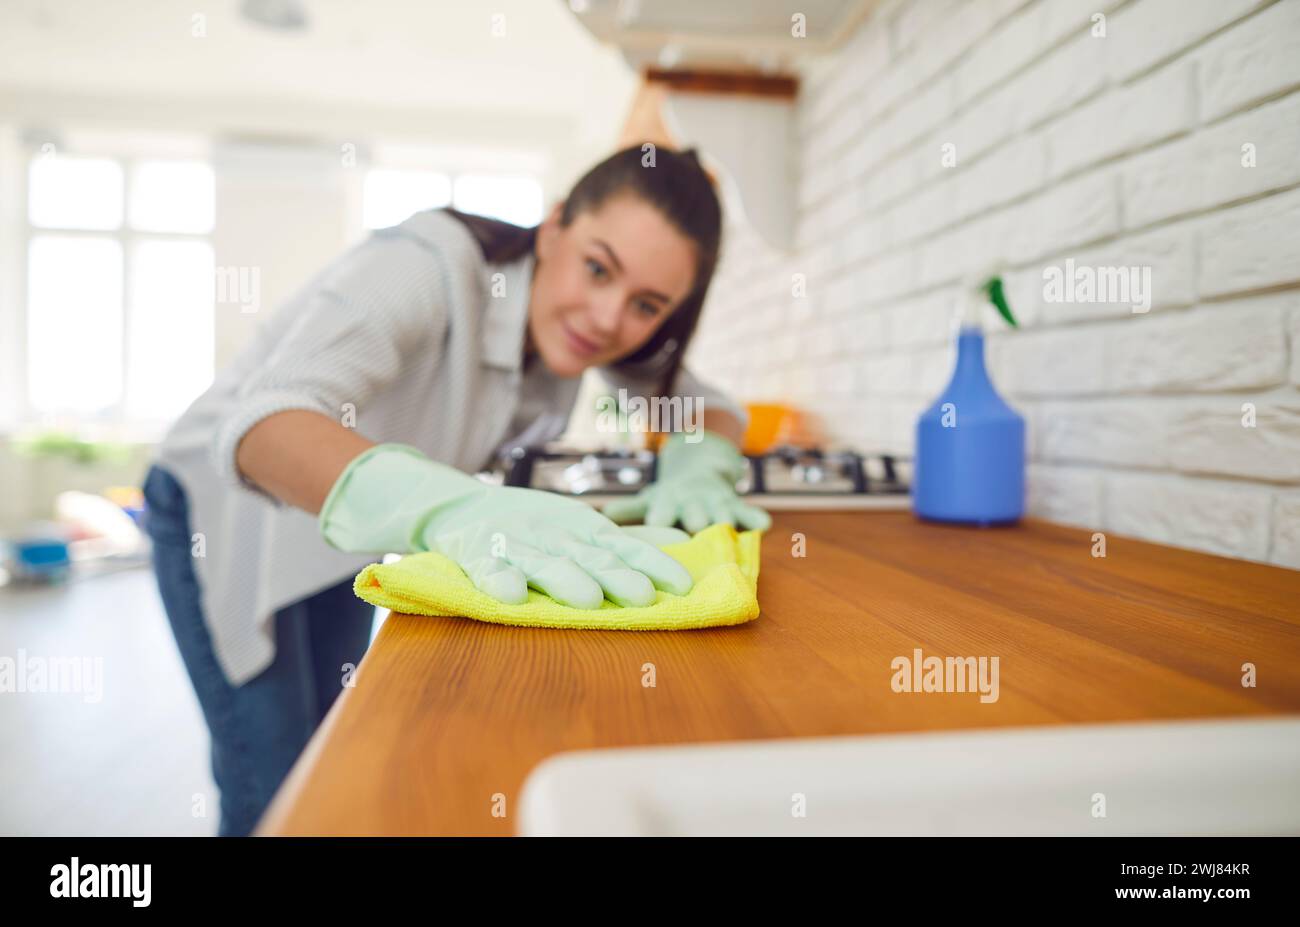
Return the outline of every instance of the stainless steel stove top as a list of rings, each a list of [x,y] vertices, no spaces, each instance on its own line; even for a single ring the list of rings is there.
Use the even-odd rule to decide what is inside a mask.
[[[748,456],[749,473],[737,483],[738,492],[769,510],[817,509],[904,508],[909,507],[910,462],[887,454],[863,454],[850,450],[829,450],[780,447],[761,455]],[[506,485],[543,489],[568,494],[598,504],[615,497],[635,493],[655,479],[656,455],[648,450],[583,450],[558,446],[513,448],[498,467],[499,479]]]

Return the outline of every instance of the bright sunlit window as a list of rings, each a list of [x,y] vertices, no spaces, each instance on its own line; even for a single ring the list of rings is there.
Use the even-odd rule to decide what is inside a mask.
[[[532,226],[541,222],[543,209],[542,188],[535,179],[527,177],[467,174],[456,177],[452,205],[459,210],[500,219],[522,226]]]
[[[541,184],[533,177],[501,174],[463,174],[453,177],[435,171],[376,169],[367,172],[363,192],[363,218],[366,229],[384,228],[401,223],[416,211],[451,206],[462,211],[500,219],[524,226],[536,225],[543,217],[543,196]]]
[[[42,156],[32,161],[30,172],[28,211],[31,224],[38,227],[86,230],[115,230],[122,224],[124,179],[121,164],[111,159]]]
[[[213,229],[215,203],[213,171],[209,165],[200,162],[162,161],[146,161],[135,166],[131,191],[130,224],[136,229],[155,232],[206,233]]]
[[[194,160],[129,160],[40,154],[32,159],[28,176],[27,315],[26,383],[29,415],[67,425],[87,423],[138,426],[157,431],[181,412],[212,381],[214,360],[213,309],[214,253],[208,236],[214,225],[214,179],[210,165]]]
[[[363,197],[364,224],[367,229],[385,228],[399,224],[415,212],[448,206],[451,202],[451,181],[447,175],[431,171],[372,169],[366,175]]]
[[[28,253],[28,377],[30,402],[39,411],[90,414],[105,411],[120,401],[122,393],[123,248],[114,238],[41,235],[31,238]]]
[[[126,414],[130,420],[156,421],[171,419],[208,386],[213,378],[214,345],[213,341],[214,263],[213,247],[207,241],[145,239],[135,244],[132,270],[130,336],[127,347]]]

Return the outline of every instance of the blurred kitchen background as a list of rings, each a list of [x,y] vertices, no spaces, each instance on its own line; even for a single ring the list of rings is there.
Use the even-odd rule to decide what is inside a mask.
[[[0,693],[0,833],[214,833],[217,818],[201,717],[155,593],[138,533],[138,488],[153,441],[295,289],[353,241],[418,209],[447,205],[532,225],[583,171],[617,147],[638,141],[698,147],[719,179],[728,216],[724,254],[688,364],[781,427],[765,439],[910,458],[916,418],[952,372],[952,308],[969,273],[1000,269],[1022,330],[989,326],[988,357],[995,384],[1029,421],[1029,514],[1084,527],[1300,569],[1300,0],[749,0],[504,0],[433,3],[410,0],[0,0],[0,534],[10,541],[0,594],[0,653],[103,655],[104,698]],[[1043,269],[1065,263],[1151,267],[1152,306],[1140,315],[1124,304],[1044,302]],[[258,269],[256,306],[221,280],[220,268]],[[596,437],[589,423],[574,418],[574,441]]]

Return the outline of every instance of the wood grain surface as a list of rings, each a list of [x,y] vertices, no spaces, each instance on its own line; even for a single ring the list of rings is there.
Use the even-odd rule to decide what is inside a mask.
[[[749,739],[1300,713],[1300,572],[1109,536],[1105,558],[1094,557],[1092,532],[1031,520],[1009,528],[984,529],[923,523],[907,512],[778,513],[763,542],[758,620],[736,627],[678,632],[605,632],[515,628],[461,619],[390,615],[361,665],[354,687],[345,690],[281,788],[259,827],[259,834],[436,835],[508,835],[522,783],[535,764],[560,750]],[[999,699],[986,703],[974,692],[900,693],[891,688],[891,662],[920,648],[924,656],[999,658]],[[1257,686],[1242,687],[1244,663],[1256,666]],[[804,535],[805,557],[794,556],[793,534]],[[654,664],[655,686],[643,686],[646,664]]]

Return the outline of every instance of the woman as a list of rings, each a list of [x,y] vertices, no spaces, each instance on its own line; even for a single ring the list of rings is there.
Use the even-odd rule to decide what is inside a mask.
[[[646,166],[640,148],[628,148],[594,167],[536,229],[526,229],[449,210],[430,210],[371,236],[327,268],[285,306],[177,422],[162,444],[145,486],[157,579],[170,622],[211,732],[213,774],[222,795],[219,834],[247,834],[368,647],[373,611],[350,591],[353,575],[386,551],[438,550],[458,562],[481,591],[504,602],[522,602],[530,586],[574,607],[649,604],[658,590],[689,592],[691,577],[677,562],[581,501],[542,491],[489,485],[471,476],[509,446],[548,441],[563,432],[584,369],[599,367],[613,386],[632,393],[703,398],[702,434],[672,434],[660,450],[657,482],[606,513],[620,520],[698,530],[715,520],[765,529],[767,514],[740,502],[733,489],[745,463],[736,446],[746,422],[743,409],[694,378],[681,364],[709,285],[719,249],[721,211],[712,185],[693,154],[659,150]]]

